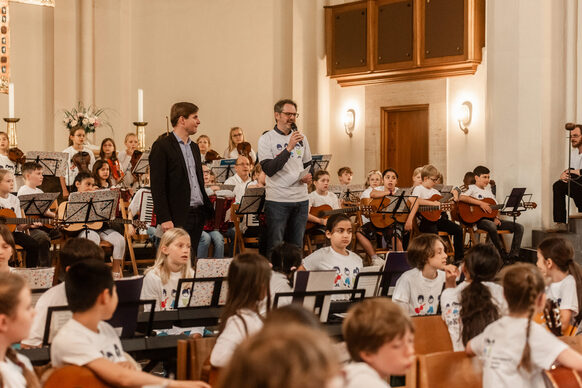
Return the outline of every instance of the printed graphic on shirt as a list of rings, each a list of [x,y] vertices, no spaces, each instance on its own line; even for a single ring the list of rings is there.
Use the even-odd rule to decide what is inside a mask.
[[[173,288],[171,291],[171,296],[168,295],[168,291],[166,288],[162,288],[162,299],[160,302],[160,306],[162,310],[171,309],[175,309],[175,302],[177,290]],[[180,302],[180,306],[187,306],[189,302],[190,296],[190,288],[185,288],[181,290]]]
[[[121,357],[122,353],[117,344],[113,344],[115,355],[110,351],[106,350],[100,350],[100,352],[104,358],[107,358],[108,360],[115,361]]]
[[[302,147],[298,142],[290,153],[290,158],[296,157],[301,158],[304,152]],[[276,147],[278,151],[281,151],[288,146],[288,143],[282,144],[277,143]]]
[[[432,295],[428,295],[425,302],[425,295],[418,295],[418,300],[417,298],[418,306],[414,310],[416,314],[422,315],[429,314],[436,314],[437,304],[440,297],[436,298]]]
[[[334,288],[351,288],[359,271],[357,267],[353,269],[353,274],[349,267],[344,267],[343,272],[340,267],[334,266],[333,268],[336,272],[336,276],[334,280]]]

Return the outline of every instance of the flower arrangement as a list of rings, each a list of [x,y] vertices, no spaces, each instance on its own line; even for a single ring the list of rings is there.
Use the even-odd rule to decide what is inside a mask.
[[[105,119],[106,117],[104,109],[98,109],[92,105],[85,107],[82,102],[78,102],[77,106],[69,111],[64,110],[64,117],[63,122],[66,128],[69,130],[79,125],[84,128],[86,133],[93,133],[99,127],[104,125],[110,127],[110,124]]]

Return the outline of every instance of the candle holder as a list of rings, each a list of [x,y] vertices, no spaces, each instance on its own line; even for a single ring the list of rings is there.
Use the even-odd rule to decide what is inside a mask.
[[[4,118],[4,120],[7,124],[7,133],[9,141],[9,147],[11,148],[13,147],[17,147],[17,142],[16,123],[21,119],[19,118]]]
[[[149,123],[145,122],[135,122],[133,123],[136,127],[136,134],[138,138],[138,144],[139,150],[143,152],[145,149],[145,127]]]

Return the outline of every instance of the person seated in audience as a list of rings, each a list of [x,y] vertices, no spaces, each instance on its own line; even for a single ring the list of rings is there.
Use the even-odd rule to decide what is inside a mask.
[[[67,172],[64,177],[61,177],[61,183],[63,198],[68,198],[69,192],[74,185],[74,179],[80,170],[77,164],[73,164],[72,159],[74,155],[80,152],[85,152],[89,159],[89,163],[87,168],[90,172],[95,161],[95,157],[91,149],[84,145],[85,137],[85,131],[83,127],[79,125],[70,129],[69,134],[69,147],[62,151],[69,155]]]
[[[49,307],[63,306],[68,305],[65,289],[65,283],[63,282],[46,291],[42,294],[34,306],[35,314],[34,320],[28,337],[20,343],[25,347],[40,347],[42,344],[47,316],[47,312]],[[60,269],[64,274],[74,264],[81,261],[90,260],[104,261],[104,252],[100,247],[90,240],[79,238],[70,238],[64,245],[59,252]]]
[[[10,261],[14,258],[16,250],[13,235],[5,225],[0,225],[0,273],[6,273],[11,272]]]
[[[239,203],[241,198],[244,194],[246,187],[251,181],[250,172],[252,168],[252,163],[249,157],[243,156],[238,156],[236,161],[235,168],[235,174],[227,179],[224,183],[226,185],[233,185],[235,186],[233,191],[236,198],[235,202]]]
[[[9,150],[10,148],[9,143],[9,139],[7,133],[3,131],[0,131],[0,169],[5,169],[12,172],[14,175],[16,172],[16,167],[17,167],[16,163],[9,159]]]
[[[370,198],[370,194],[373,189],[382,185],[383,176],[381,171],[377,170],[370,170],[367,175],[365,185],[366,189],[361,194],[360,198]]]
[[[107,222],[104,222],[102,227],[98,230],[87,229],[79,233],[76,237],[86,238],[99,245],[102,240],[109,242],[113,247],[113,252],[111,257],[113,266],[113,273],[116,278],[122,276],[122,270],[121,266],[125,253],[125,239],[121,233],[111,228]],[[76,191],[81,192],[91,192],[95,191],[95,186],[94,179],[89,173],[81,172],[75,177],[74,186]]]
[[[314,173],[312,183],[315,188],[308,196],[309,202],[309,208],[308,221],[321,226],[320,229],[322,233],[327,222],[327,217],[319,217],[311,213],[312,208],[326,205],[331,207],[333,209],[340,209],[340,202],[336,194],[329,191],[330,174],[324,170],[319,170]]]
[[[116,146],[114,140],[110,138],[105,138],[101,144],[99,155],[101,160],[106,161],[109,167],[110,173],[109,172],[110,178],[110,185],[117,185],[123,179],[124,175],[124,171],[119,160],[117,155]],[[92,170],[95,171],[95,168]]]
[[[68,304],[74,316],[59,330],[52,343],[50,348],[52,367],[60,367],[67,364],[87,367],[99,378],[110,385],[123,387],[153,385],[172,387],[209,387],[206,383],[187,381],[175,381],[166,379],[137,370],[126,356],[119,338],[113,327],[104,321],[111,318],[118,304],[118,298],[111,271],[103,262],[97,260],[79,261],[72,265],[66,274],[65,287]]]
[[[120,182],[116,183],[122,183],[124,187],[131,188],[135,181],[136,180],[134,176],[131,171],[132,169],[131,161],[138,146],[138,138],[134,131],[126,134],[124,141],[124,144],[126,149],[119,152],[118,155],[118,160],[121,167],[121,171],[123,171],[123,177]]]
[[[404,236],[404,232],[401,227],[393,224],[385,228],[376,227],[373,223],[365,218],[363,225],[356,234],[357,241],[362,246],[374,265],[383,265],[384,261],[376,252],[371,241],[377,241],[380,233],[386,242],[397,241],[393,249],[403,251],[402,240]],[[370,172],[368,179],[370,183],[370,187],[362,193],[361,199],[366,198],[376,199],[381,198],[387,195],[395,195],[399,190],[396,186],[398,179],[398,174],[393,168],[388,168],[382,174],[383,186],[378,185],[375,176],[378,172],[374,173]],[[409,226],[407,220],[406,230],[412,230],[412,221]]]
[[[386,381],[393,375],[405,375],[415,361],[414,338],[414,328],[410,317],[398,306],[386,298],[368,298],[350,308],[342,326],[343,337],[346,342],[352,361],[344,367],[346,378],[345,388],[354,388],[358,387],[375,388],[390,387]]]
[[[487,232],[490,240],[495,245],[504,261],[509,262],[515,261],[518,257],[524,230],[522,225],[513,221],[501,220],[498,216],[492,219],[483,218],[476,223],[477,227]],[[492,199],[496,204],[495,195],[488,186],[490,181],[490,170],[484,166],[477,166],[473,171],[475,178],[475,184],[469,186],[467,190],[460,195],[460,201],[481,207],[485,213],[492,213],[491,205],[483,200],[485,199]],[[506,253],[502,247],[498,230],[507,230],[513,233],[513,237],[510,252]]]
[[[271,303],[270,288],[271,268],[267,259],[260,255],[253,253],[243,253],[236,256],[231,262],[227,276],[228,286],[227,298],[220,321],[218,338],[210,356],[210,364],[215,367],[220,368],[227,366],[237,346],[246,338],[262,329],[264,312],[269,313]]]
[[[337,176],[338,174],[338,180],[340,185],[348,185],[351,183],[353,176],[353,172],[351,168],[347,166],[343,167],[341,167],[338,171]]]
[[[418,167],[413,171],[412,178],[412,187],[415,187],[421,185],[423,181],[421,176],[421,172],[423,168],[424,167]]]
[[[6,273],[0,273],[0,385],[9,388],[40,387],[41,385],[28,358],[16,352],[11,344],[17,343],[27,336],[33,320],[34,314],[32,303],[31,292],[24,279],[16,274]]]
[[[582,370],[582,355],[574,350],[543,327],[532,320],[534,315],[543,311],[545,304],[545,282],[538,268],[528,263],[520,263],[508,267],[503,274],[502,284],[509,311],[508,315],[488,325],[483,332],[469,341],[466,346],[466,354],[479,356],[483,364],[483,388],[506,387],[544,387],[543,370],[549,369],[557,362],[567,368]]]
[[[421,234],[412,240],[408,249],[408,261],[413,268],[407,271],[398,279],[393,293],[392,300],[400,305],[410,316],[421,315],[432,315],[440,313],[439,308],[440,296],[445,284],[452,289],[456,284],[456,279],[459,273],[458,269],[453,265],[447,265],[447,256],[442,239],[438,235],[430,234]]]
[[[429,164],[424,166],[421,171],[422,183],[414,187],[412,194],[418,198],[410,214],[409,218],[413,218],[417,215],[420,220],[419,229],[421,233],[431,233],[438,234],[439,231],[444,231],[453,237],[455,256],[454,254],[455,263],[460,263],[464,256],[463,232],[461,227],[449,219],[445,211],[441,212],[441,217],[435,222],[429,220],[423,217],[418,211],[418,206],[436,206],[440,208],[441,204],[438,200],[432,201],[431,198],[436,195],[443,197],[440,192],[434,188],[439,172],[434,166]]]
[[[448,328],[454,350],[461,351],[469,340],[482,332],[485,327],[507,313],[507,305],[503,295],[503,288],[498,284],[494,283],[494,279],[502,265],[501,259],[493,244],[477,244],[471,250],[469,254],[465,259],[462,271],[466,280],[452,288],[445,288],[441,295],[442,317]]]
[[[348,250],[347,247],[351,243],[353,235],[353,227],[349,217],[344,214],[334,214],[327,220],[325,236],[330,240],[330,246],[319,249],[305,258],[302,265],[298,270],[305,270],[309,271],[320,270],[335,270],[337,275],[334,281],[334,289],[351,289],[357,275],[363,267],[363,262],[361,257],[355,253]]]
[[[244,134],[242,128],[238,127],[231,127],[229,134],[229,144],[223,153],[223,157],[227,159],[235,159],[239,157],[239,153],[237,149],[237,146],[245,141]],[[256,153],[251,147],[250,155],[251,163],[255,163],[257,159]]]
[[[15,243],[23,247],[26,252],[26,266],[30,268],[37,267],[39,263],[39,256],[46,257],[50,256],[48,250],[50,246],[45,245],[41,246],[33,237],[23,232],[33,226],[43,226],[39,223],[35,223],[30,225],[26,224],[17,224],[13,235]],[[26,217],[20,206],[19,198],[10,193],[14,190],[14,176],[9,170],[0,169],[0,208],[4,209],[8,209],[12,211],[16,217]],[[40,253],[41,248],[44,251]]]
[[[273,248],[271,255],[272,273],[270,283],[270,292],[274,302],[275,295],[278,293],[285,293],[293,291],[293,283],[295,273],[301,265],[303,257],[301,249],[295,245],[285,242],[283,242]],[[278,306],[285,304],[291,303],[290,299],[287,303],[278,302]]]
[[[197,145],[199,146],[201,157],[202,162],[204,163],[206,159],[205,157],[207,152],[211,149],[211,144],[209,136],[205,135],[200,135],[196,140]]]
[[[570,241],[560,237],[550,237],[543,240],[539,245],[537,251],[537,266],[546,280],[547,287],[546,292],[547,298],[553,300],[559,308],[563,334],[567,336],[572,326],[577,326],[580,321],[580,307],[582,303],[582,269],[574,260],[574,250]]]
[[[40,194],[44,192],[39,188],[43,181],[43,169],[41,165],[35,162],[28,162],[23,164],[21,169],[24,180],[24,184],[19,189],[17,195],[19,197],[23,195],[36,194]],[[30,236],[36,240],[39,246],[39,265],[45,267],[50,266],[50,252],[51,239],[59,238],[60,234],[57,229],[49,229],[45,227],[32,225],[29,230]],[[48,209],[44,214],[43,217],[50,218],[55,218],[56,214]]]
[[[107,161],[100,159],[95,162],[92,173],[95,183],[96,188],[101,189],[106,189],[111,188],[112,184],[112,180],[110,172],[111,172],[110,167]]]
[[[236,349],[230,363],[221,374],[218,385],[219,388],[245,388],[250,387],[273,388],[333,388],[342,386],[340,374],[340,365],[330,339],[320,331],[300,324],[293,323],[282,325],[274,325],[267,327],[259,333],[247,339]]]

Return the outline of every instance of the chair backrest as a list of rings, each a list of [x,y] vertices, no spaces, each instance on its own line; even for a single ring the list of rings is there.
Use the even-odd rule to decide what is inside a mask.
[[[177,375],[177,380],[200,380],[202,376],[202,371],[204,363],[209,357],[216,342],[217,337],[205,337],[201,338],[194,338],[178,341]]]
[[[438,387],[457,388],[478,388],[482,387],[482,368],[480,360],[476,357],[470,357],[464,352],[454,352],[450,351],[421,355],[418,357],[419,363],[418,368],[418,382],[417,386],[420,388],[434,388]]]
[[[574,370],[561,366],[559,366],[550,370],[545,370],[543,374],[545,382],[547,387],[560,388],[578,388],[582,387],[582,380],[578,372]]]
[[[390,288],[395,286],[397,281],[402,274],[412,268],[407,260],[407,252],[389,252],[386,259],[386,263],[384,269],[384,274],[382,278],[380,286],[381,288],[381,295],[386,296],[390,295]]]
[[[97,377],[89,368],[78,366],[69,365],[55,369],[50,375],[44,385],[45,388],[77,387],[108,388],[110,386]]]
[[[433,353],[453,350],[453,345],[446,324],[440,315],[415,316],[412,319],[415,329],[415,351],[417,355],[423,355]]]

